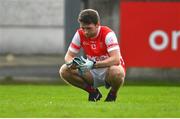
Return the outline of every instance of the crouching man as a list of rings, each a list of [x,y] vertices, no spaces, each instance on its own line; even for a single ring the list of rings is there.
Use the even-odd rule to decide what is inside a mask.
[[[115,34],[109,27],[100,25],[100,19],[99,15],[97,11],[92,9],[86,9],[81,11],[79,15],[78,20],[80,27],[76,32],[65,56],[65,64],[61,66],[59,72],[62,79],[74,86],[84,90],[89,93],[88,101],[97,101],[101,99],[102,95],[98,88],[101,86],[105,86],[107,89],[110,88],[110,90],[105,100],[109,102],[116,100],[119,88],[123,85],[124,80],[125,76],[125,65],[121,55],[120,50],[119,44],[117,38]],[[77,56],[81,48],[82,48],[85,55],[87,59],[82,58],[78,58]]]

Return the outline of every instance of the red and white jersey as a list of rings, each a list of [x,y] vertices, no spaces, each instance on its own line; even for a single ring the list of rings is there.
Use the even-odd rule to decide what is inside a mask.
[[[82,47],[85,54],[87,57],[88,58],[95,61],[101,61],[108,58],[109,56],[109,52],[113,51],[114,50],[118,50],[120,54],[120,49],[119,44],[117,38],[115,34],[111,29],[106,26],[99,26],[98,31],[98,33],[96,37],[94,38],[88,38],[84,35],[84,31],[81,28],[77,30],[77,31],[74,36],[70,45],[69,50],[74,53],[78,53],[80,51],[80,47],[81,49]],[[122,57],[121,58],[121,65],[122,63],[124,64]]]

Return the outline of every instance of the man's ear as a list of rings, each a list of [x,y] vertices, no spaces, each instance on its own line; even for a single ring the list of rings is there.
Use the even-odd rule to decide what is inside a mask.
[[[99,21],[96,25],[97,29],[100,25],[100,22]]]

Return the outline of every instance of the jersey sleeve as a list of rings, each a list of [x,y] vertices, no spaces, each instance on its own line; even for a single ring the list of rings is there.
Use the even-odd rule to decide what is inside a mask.
[[[106,35],[105,42],[105,43],[107,47],[107,51],[110,52],[114,50],[120,50],[117,38],[114,32],[110,32]]]
[[[69,47],[69,50],[74,53],[78,53],[81,47],[80,38],[78,31],[77,31],[74,36]]]

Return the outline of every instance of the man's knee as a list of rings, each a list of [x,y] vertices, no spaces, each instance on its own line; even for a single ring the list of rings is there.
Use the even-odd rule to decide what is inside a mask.
[[[63,64],[60,69],[59,72],[61,78],[64,79],[66,78],[68,74],[67,67],[65,64]]]
[[[111,66],[109,69],[108,76],[109,74],[108,78],[109,76],[109,79],[118,79],[122,81],[124,80],[125,76],[125,74],[122,67],[120,66]]]

